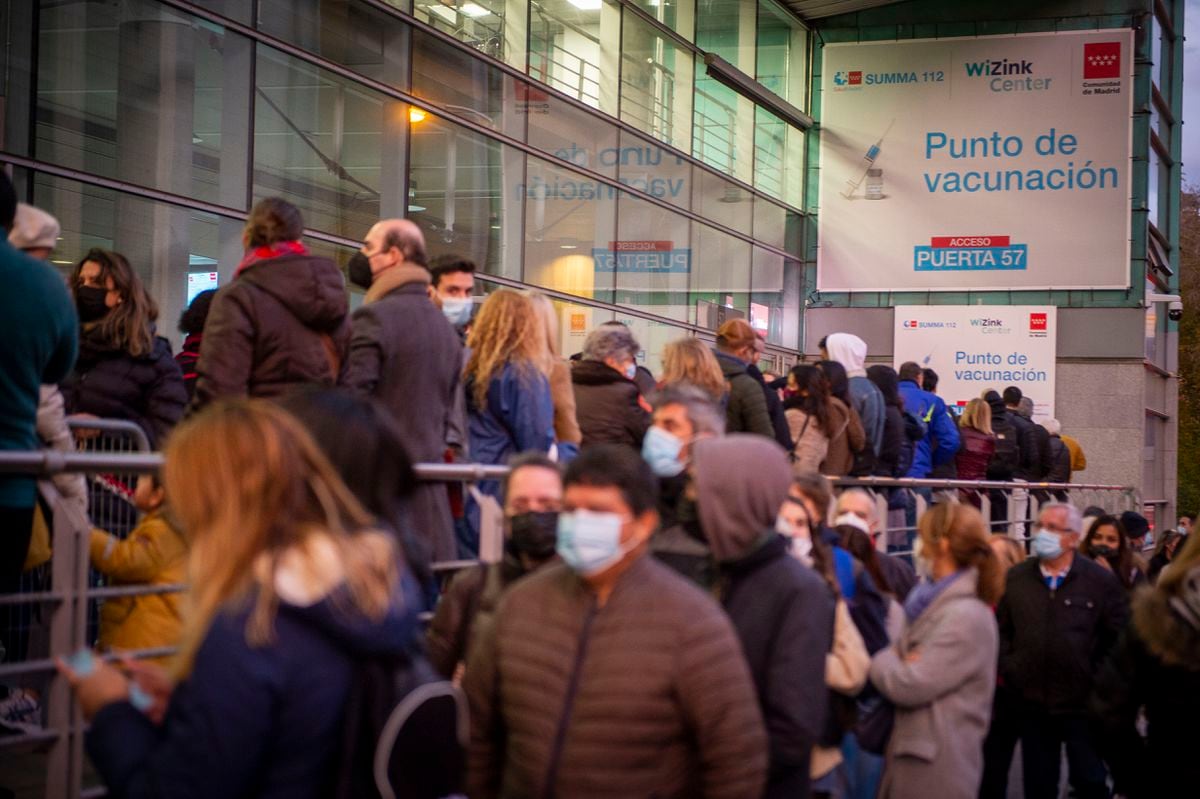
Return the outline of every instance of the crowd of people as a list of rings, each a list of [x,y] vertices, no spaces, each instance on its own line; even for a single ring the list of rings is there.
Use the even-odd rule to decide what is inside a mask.
[[[96,248],[79,259],[65,283],[44,260],[59,234],[52,216],[21,204],[0,176],[0,272],[16,289],[2,319],[9,345],[0,356],[0,445],[9,450],[72,445],[64,416],[128,419],[164,454],[164,468],[126,487],[142,518],[132,530],[94,529],[89,542],[92,566],[118,584],[190,584],[185,598],[153,593],[103,603],[95,644],[102,651],[174,649],[152,660],[59,664],[88,722],[88,755],[113,796],[331,796],[362,779],[357,742],[370,701],[367,666],[414,673],[426,668],[462,688],[470,735],[451,790],[472,797],[1003,797],[1018,744],[1025,797],[1058,797],[1063,748],[1076,797],[1181,795],[1200,775],[1188,752],[1200,675],[1200,546],[1189,515],[1145,557],[1148,522],[1137,513],[1075,508],[1065,491],[1032,488],[1039,509],[1026,537],[1005,523],[1008,501],[994,501],[985,520],[979,491],[929,492],[923,515],[911,491],[832,490],[828,477],[873,475],[1064,483],[1085,464],[1081,449],[1012,386],[950,409],[937,394],[937,375],[913,363],[867,366],[863,339],[840,332],[821,341],[822,359],[776,376],[758,370],[764,341],[744,319],[723,323],[713,348],[690,336],[666,345],[658,380],[644,367],[633,331],[617,321],[597,326],[570,359],[560,352],[556,313],[548,297],[501,287],[474,303],[474,264],[459,257],[428,258],[420,229],[406,220],[380,220],[346,268],[365,296],[351,313],[341,268],[304,248],[301,213],[280,198],[263,199],[248,215],[244,258],[227,287],[197,296],[179,323],[186,342],[177,357],[156,330],[157,307],[122,255]],[[33,477],[0,477],[4,594],[15,590],[39,519],[61,511],[39,502]],[[416,479],[413,463],[505,464],[507,476],[470,487]],[[41,714],[37,689],[15,685],[0,705],[0,722],[14,731],[34,728]],[[502,555],[440,579],[432,563],[477,558],[490,504],[501,515]],[[87,503],[86,491],[70,478],[57,493]]]

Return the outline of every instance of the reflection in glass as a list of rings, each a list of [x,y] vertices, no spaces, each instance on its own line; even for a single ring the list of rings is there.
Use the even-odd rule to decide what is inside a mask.
[[[690,41],[694,38],[695,0],[633,0],[633,4],[647,13],[656,20]]]
[[[756,330],[766,335],[768,343],[791,348],[799,348],[800,310],[800,297],[802,269],[798,261],[784,258],[774,253],[755,247],[753,252],[752,277],[753,292],[750,300],[749,319]]]
[[[245,38],[157,3],[135,0],[119,4],[44,1],[38,27],[37,139],[34,152],[39,159],[95,174],[237,208],[246,206],[246,164],[251,46]]]
[[[413,129],[408,216],[421,227],[425,234],[429,255],[454,254],[470,258],[485,272],[519,279],[521,275],[521,217],[523,190],[524,154],[441,118],[429,115]]]
[[[317,67],[260,45],[257,58],[254,145],[254,196],[283,196],[302,210],[307,227],[359,240],[380,217],[402,215],[402,154],[408,126],[408,106]]]
[[[525,199],[525,265],[524,280],[529,283],[584,297],[611,302],[617,275],[604,259],[615,237],[616,189],[530,156],[525,184],[520,189]]]
[[[695,83],[695,106],[692,155],[709,165],[748,184],[753,181],[754,104],[748,99],[710,78],[698,74]]]
[[[530,28],[529,75],[588,105],[615,116],[618,109],[618,89],[617,84],[621,10],[618,4],[604,0],[543,0],[530,4]]]
[[[691,297],[693,304],[703,301],[727,308],[735,308],[744,315],[749,311],[751,248],[749,243],[702,224],[697,224],[693,226],[692,236],[693,248]]]
[[[415,0],[413,11],[415,18],[463,42],[485,54],[495,58],[503,58],[505,47],[504,13],[506,4],[505,0]]]
[[[725,226],[747,236],[752,234],[752,210],[756,200],[754,194],[728,180],[703,169],[697,168],[693,171],[695,175],[695,186],[693,191],[692,210],[703,217],[719,221]]]
[[[690,145],[692,120],[691,115],[693,56],[633,13],[624,15],[621,73],[621,119],[654,137],[686,151]]]
[[[529,129],[528,143],[575,165],[615,178],[619,161],[618,150],[617,126],[556,96],[531,84],[518,92],[518,108],[527,109]]]
[[[605,244],[597,252],[597,271],[611,272],[615,278],[616,302],[622,305],[633,305],[649,313],[690,322],[689,282],[694,254],[690,234],[690,220],[669,210],[622,192],[618,202],[617,236],[615,241]]]
[[[756,68],[754,74],[758,82],[771,91],[798,107],[803,107],[805,97],[806,41],[807,33],[799,21],[772,0],[758,0],[758,15]]]
[[[619,179],[621,183],[682,208],[690,208],[693,177],[693,164],[651,140],[622,129],[619,150],[601,153],[601,162],[611,162],[617,165]]]

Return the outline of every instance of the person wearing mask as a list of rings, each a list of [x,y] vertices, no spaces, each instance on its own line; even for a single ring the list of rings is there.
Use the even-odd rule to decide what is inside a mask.
[[[982,745],[987,731],[996,681],[998,637],[992,606],[999,594],[1003,577],[996,557],[988,543],[987,526],[977,510],[967,505],[943,502],[922,515],[914,558],[926,580],[909,594],[904,606],[906,625],[899,639],[873,656],[869,680],[895,707],[894,725],[887,749],[880,797],[925,797],[933,785],[939,798],[976,799],[983,771]]]
[[[429,274],[423,235],[413,222],[395,219],[378,222],[368,231],[361,249],[349,261],[351,281],[367,289],[361,307],[354,312],[348,358],[339,381],[343,387],[378,400],[392,415],[399,426],[410,458],[419,463],[442,462],[452,430],[463,355],[461,343],[450,323],[428,298]],[[455,559],[459,554],[445,482],[422,482],[411,499],[410,510],[414,532],[425,540],[435,561]]]
[[[832,647],[835,603],[826,583],[816,572],[790,556],[790,540],[777,532],[779,511],[790,485],[789,461],[782,448],[760,436],[739,434],[696,442],[689,471],[701,528],[708,542],[720,573],[718,596],[738,633],[757,691],[767,731],[769,759],[767,788],[763,796],[778,799],[809,795],[811,753],[825,727],[828,710],[828,691],[825,685],[826,656]]]
[[[1113,573],[1128,592],[1146,581],[1146,575],[1134,562],[1128,533],[1119,518],[1111,515],[1105,515],[1093,520],[1079,548],[1079,552]]]
[[[868,378],[878,387],[885,404],[885,422],[883,443],[876,464],[875,475],[888,478],[905,477],[912,462],[917,442],[925,435],[925,426],[907,410],[900,392],[897,372],[889,366],[878,364],[867,369]],[[906,517],[911,495],[905,488],[884,489],[888,495],[887,545],[890,552],[911,549],[907,528]]]
[[[471,711],[467,794],[474,799],[498,797],[585,796],[743,799],[762,796],[767,774],[767,740],[753,682],[729,618],[711,598],[647,554],[647,544],[657,524],[654,474],[636,453],[621,445],[599,445],[585,450],[567,466],[556,548],[564,563],[549,566],[512,587],[468,657],[463,685]]]
[[[846,426],[840,429],[835,428],[834,410],[828,391],[828,382],[819,369],[811,365],[801,364],[792,368],[787,377],[787,385],[790,395],[784,404],[792,445],[790,449],[793,470],[798,473],[819,471],[821,465],[827,458],[831,439],[836,435],[845,435],[849,419],[841,418]]]
[[[214,298],[205,329],[205,343],[196,366],[197,378],[190,410],[195,412],[220,397],[277,397],[301,386],[334,386],[347,357],[351,333],[346,292],[342,273],[330,259],[312,255],[301,241],[304,234],[304,221],[298,208],[279,197],[263,198],[251,209],[242,238],[246,253],[230,283]]]
[[[599,326],[589,334],[585,342],[582,359],[574,364],[571,375],[575,398],[576,415],[582,435],[581,449],[603,443],[623,444],[639,452],[646,430],[650,423],[650,414],[641,406],[639,389],[634,381],[637,367],[636,360],[640,345],[625,325]]]
[[[917,478],[928,478],[935,468],[953,460],[959,448],[959,435],[957,427],[944,402],[935,394],[921,388],[918,383],[922,378],[922,369],[916,362],[904,362],[899,369],[899,390],[906,411],[919,419],[926,427],[925,435],[916,443],[911,464],[905,476]],[[931,493],[926,488],[927,499],[931,499]]]
[[[560,461],[567,461],[578,449],[582,440],[582,434],[577,419],[576,401],[571,375],[571,364],[560,355],[558,315],[550,298],[539,292],[530,292],[528,296],[542,326],[543,338],[543,355],[548,365],[549,381],[554,409],[554,427],[560,453]]]
[[[996,449],[996,437],[992,428],[992,414],[990,406],[981,398],[974,398],[967,403],[959,422],[960,447],[956,457],[956,470],[960,480],[983,480],[987,478],[987,471]],[[968,502],[978,509],[982,506],[980,491],[970,489],[960,489],[960,496],[963,501]]]
[[[550,453],[555,447],[554,408],[540,322],[527,295],[511,289],[498,289],[490,294],[481,306],[468,337],[469,356],[464,371],[464,390],[469,430],[469,446],[472,460],[478,463],[501,465],[520,452]],[[473,495],[466,505],[466,514],[471,531],[473,550],[478,553],[480,510]],[[500,491],[499,482],[489,480],[476,483],[476,491],[485,496],[497,497]]]
[[[431,568],[431,550],[427,541],[414,530],[411,509],[412,498],[420,485],[413,468],[402,429],[391,412],[377,401],[342,388],[330,388],[294,392],[276,401],[303,425],[344,483],[373,518],[375,526],[394,535],[402,561],[424,593],[424,609],[432,608],[438,597],[437,584]]]
[[[1190,535],[1195,525],[1197,517],[1195,513],[1187,512],[1181,514],[1178,521],[1178,530],[1185,537]]]
[[[161,447],[170,431],[181,417],[188,399],[182,377],[166,339],[156,335],[154,323],[159,310],[128,261],[118,253],[93,248],[74,266],[68,282],[75,294],[81,324],[79,357],[72,373],[60,386],[68,414],[120,419],[135,422],[145,432],[152,448]]]
[[[164,487],[190,540],[189,587],[181,646],[169,673],[146,664],[128,666],[135,682],[154,701],[145,712],[130,702],[130,678],[115,666],[97,659],[86,676],[58,661],[90,725],[85,740],[89,758],[111,794],[130,798],[153,795],[309,799],[324,797],[343,736],[345,708],[364,660],[407,661],[418,634],[416,587],[399,575],[392,536],[371,529],[371,518],[340,480],[303,427],[283,409],[262,400],[235,399],[218,403],[179,426],[166,445]]]
[[[847,373],[852,407],[859,415],[869,447],[863,451],[873,458],[880,458],[885,433],[886,411],[884,399],[875,383],[868,379],[865,364],[867,353],[867,345],[860,337],[851,334],[833,333],[819,341],[822,360],[834,360],[841,364]],[[853,473],[860,475],[873,474],[874,464],[860,458]]]
[[[874,498],[863,489],[853,488],[844,491],[838,496],[834,513],[834,525],[850,523],[868,534],[873,550],[880,533],[879,526],[878,509]],[[904,560],[896,556],[878,552],[879,567],[884,576],[883,590],[892,593],[901,604],[918,581],[912,566]],[[846,516],[856,517],[857,523],[842,517]]]
[[[218,292],[215,288],[198,293],[180,317],[179,330],[186,335],[181,350],[175,357],[182,374],[189,401],[194,397],[195,385],[198,376],[197,368],[203,337],[203,333],[212,302]]]
[[[646,366],[637,363],[632,380],[637,386],[640,393],[643,398],[650,396],[657,386],[654,376]],[[628,332],[630,326],[624,322],[614,319],[602,323],[597,327],[623,329]],[[582,360],[583,356],[581,351],[570,356],[569,360],[573,363]]]
[[[1012,418],[1015,414],[1010,414],[1001,395],[992,389],[982,394],[982,398],[988,405],[991,412],[991,426],[996,439],[994,452],[988,464],[986,479],[1007,482],[1012,481],[1021,467],[1022,455],[1019,430],[1013,425]],[[1005,531],[1008,527],[1008,499],[1010,492],[1005,489],[989,489],[992,527],[993,532]]]
[[[1149,562],[1148,580],[1152,583],[1157,583],[1159,577],[1166,567],[1175,559],[1176,555],[1191,537],[1177,530],[1169,530],[1161,536],[1157,543],[1155,551]]]
[[[428,294],[433,303],[453,326],[460,337],[464,340],[472,318],[476,265],[471,259],[455,255],[441,255],[429,261],[430,283],[427,288]]]
[[[658,511],[661,531],[652,542],[656,551],[660,536],[676,526],[678,506],[687,482],[685,471],[691,461],[692,445],[702,439],[722,436],[726,430],[724,416],[705,391],[686,383],[666,384],[652,396],[653,408],[652,423],[643,441],[642,456],[658,479],[659,489]]]
[[[1131,622],[1099,670],[1091,698],[1091,714],[1103,753],[1112,770],[1116,793],[1131,799],[1152,799],[1189,794],[1200,781],[1200,762],[1195,755],[1195,721],[1200,711],[1200,544],[1191,535],[1170,569],[1164,573],[1155,587],[1134,595]],[[1140,732],[1142,714],[1145,718],[1145,732]]]
[[[660,387],[666,387],[678,383],[687,383],[706,392],[713,403],[717,404],[723,411],[728,401],[729,387],[722,372],[721,367],[711,349],[698,339],[689,336],[673,340],[664,346],[661,355],[663,370],[660,377]]]
[[[1027,799],[1048,799],[1058,796],[1061,753],[1065,743],[1071,788],[1079,799],[1108,796],[1105,767],[1097,752],[1087,720],[1087,704],[1097,667],[1111,650],[1128,617],[1128,598],[1112,572],[1077,554],[1081,533],[1081,515],[1073,505],[1052,502],[1041,508],[1032,540],[1032,558],[1009,570],[1004,594],[997,609],[1000,636],[999,677],[1019,702],[1024,793]]]
[[[729,433],[752,433],[775,439],[775,431],[767,403],[763,385],[748,372],[748,365],[754,362],[758,338],[750,324],[743,319],[734,319],[726,322],[719,328],[713,353],[729,386],[729,399],[726,409],[726,428]]]
[[[747,365],[747,371],[762,387],[767,405],[768,413],[774,429],[776,441],[786,449],[790,449],[792,442],[784,411],[782,399],[777,387],[769,384],[775,380],[773,376],[770,382],[758,366],[764,357],[766,349],[765,336],[755,330],[754,351],[754,356]]]
[[[7,241],[17,212],[17,196],[5,172],[0,170],[0,267],[4,287],[0,328],[4,343],[0,356],[0,450],[34,450],[39,448],[38,417],[43,385],[53,386],[69,375],[77,354],[79,325],[70,293],[59,275],[48,264],[24,252]],[[0,595],[18,592],[31,541],[38,498],[36,480],[32,475],[0,474]],[[23,645],[14,639],[19,633],[23,609],[12,605],[0,607],[0,642],[14,654]],[[5,708],[6,719],[18,708]]]
[[[495,613],[503,594],[511,585],[557,559],[555,552],[557,521],[562,504],[562,475],[558,465],[539,452],[515,456],[510,465],[510,470],[503,483],[505,540],[503,559],[496,563],[482,563],[456,573],[448,583],[426,634],[426,652],[434,668],[448,679],[454,675]]]
[[[856,460],[865,449],[867,441],[860,417],[853,407],[853,402],[849,392],[849,384],[845,369],[841,364],[833,361],[823,360],[815,364],[827,380],[829,386],[830,404],[834,433],[830,438],[826,457],[820,467],[820,473],[834,477],[849,475],[853,471]]]

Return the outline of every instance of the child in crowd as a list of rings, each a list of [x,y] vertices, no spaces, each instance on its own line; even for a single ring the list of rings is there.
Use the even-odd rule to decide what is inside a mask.
[[[161,585],[180,583],[185,579],[187,544],[165,505],[165,492],[157,475],[142,475],[138,480],[134,494],[134,504],[145,516],[124,540],[97,529],[92,530],[90,547],[93,568],[110,578],[114,585],[144,584]],[[180,593],[166,593],[106,599],[101,606],[98,648],[102,651],[113,649],[142,649],[177,645],[181,630]]]

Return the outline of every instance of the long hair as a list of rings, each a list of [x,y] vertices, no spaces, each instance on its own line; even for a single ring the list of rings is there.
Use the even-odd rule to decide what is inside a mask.
[[[869,535],[857,527],[850,525],[838,525],[835,530],[839,537],[843,548],[862,564],[875,583],[880,592],[888,594],[898,599],[903,599],[896,596],[894,591],[886,577],[879,562],[879,557]]]
[[[949,541],[949,553],[957,568],[974,568],[978,571],[977,597],[988,605],[995,605],[1003,591],[1004,570],[1000,561],[989,543],[988,527],[979,511],[969,504],[953,503],[938,503],[923,515],[918,524],[918,531],[925,551],[934,551],[943,539]]]
[[[264,400],[237,399],[220,402],[180,425],[172,434],[165,453],[164,483],[174,511],[191,543],[188,568],[190,586],[180,650],[174,669],[178,678],[190,674],[196,654],[213,621],[223,609],[254,602],[245,632],[249,645],[261,646],[271,642],[279,600],[275,579],[284,556],[308,558],[309,572],[338,570],[338,583],[344,580],[353,609],[374,620],[386,614],[397,577],[395,551],[387,535],[367,530],[371,518],[342,482],[302,425],[284,410]],[[312,556],[311,544],[333,551],[333,558]]]
[[[866,371],[868,379],[881,391],[885,405],[903,410],[903,400],[899,390],[899,378],[897,373],[892,367],[880,364],[869,367]]]
[[[848,376],[844,366],[839,362],[828,360],[820,360],[815,363],[816,367],[820,369],[830,383],[830,395],[842,401],[849,410],[853,408],[852,399],[849,392]]]
[[[663,368],[660,380],[663,385],[678,383],[689,383],[705,391],[718,404],[728,392],[729,388],[717,359],[707,345],[698,339],[689,336],[670,341],[664,347],[661,355]]]
[[[784,408],[798,408],[809,416],[815,418],[821,431],[827,435],[833,434],[830,404],[829,383],[823,372],[813,365],[800,364],[793,367],[790,373],[796,385],[797,394],[789,399]]]
[[[1171,562],[1170,568],[1162,571],[1154,590],[1160,591],[1169,596],[1174,596],[1181,592],[1181,585],[1187,578],[1190,571],[1200,563],[1200,535],[1193,533],[1188,535],[1182,549],[1178,550]]]
[[[980,398],[973,398],[968,403],[961,417],[960,425],[965,428],[971,428],[989,435],[994,435],[991,422],[992,414],[990,405]]]
[[[537,318],[541,335],[542,356],[538,365],[540,370],[547,374],[552,370],[555,362],[559,360],[561,356],[559,346],[559,323],[557,314],[550,298],[540,292],[530,291],[526,295]]]
[[[107,280],[112,279],[113,288],[120,296],[122,301],[108,312],[102,319],[85,325],[85,329],[98,329],[104,339],[133,357],[139,357],[149,354],[153,347],[153,324],[158,316],[158,307],[146,291],[142,282],[125,257],[118,253],[93,247],[73,268],[70,277],[70,284],[73,291],[83,285],[80,276],[84,263],[93,262],[100,266],[99,282],[101,286],[107,287]]]
[[[468,338],[471,355],[464,370],[464,377],[473,383],[473,394],[477,407],[485,406],[488,389],[492,380],[509,364],[536,370],[549,377],[544,365],[541,325],[527,296],[516,290],[503,288],[491,293],[480,308]]]
[[[1091,544],[1101,527],[1110,526],[1114,528],[1117,533],[1119,543],[1118,547],[1116,564],[1112,564],[1114,572],[1123,586],[1130,589],[1133,585],[1133,554],[1128,532],[1118,516],[1111,515],[1104,515],[1095,519],[1088,529],[1079,546],[1079,551],[1086,556],[1091,557],[1089,550]]]

